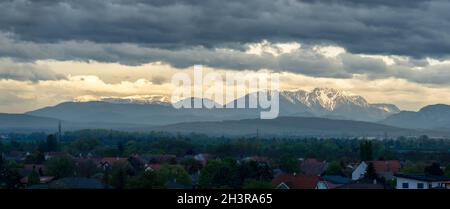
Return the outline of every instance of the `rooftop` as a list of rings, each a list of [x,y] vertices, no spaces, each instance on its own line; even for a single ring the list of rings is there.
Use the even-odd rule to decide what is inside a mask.
[[[285,173],[286,174],[280,174],[276,176],[275,177],[272,181],[273,185],[277,186],[282,183],[286,184],[291,189],[315,189],[320,179],[320,177],[319,176],[309,175],[289,174]]]
[[[396,177],[412,179],[417,180],[429,182],[440,181],[450,181],[450,177],[440,176],[425,174],[405,174],[399,173],[394,175],[396,176]]]

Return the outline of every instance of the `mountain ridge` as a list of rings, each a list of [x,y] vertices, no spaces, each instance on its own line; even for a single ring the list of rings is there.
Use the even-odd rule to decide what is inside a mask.
[[[245,99],[246,107],[249,107],[249,99],[252,97],[258,98],[259,92],[253,92],[224,105],[218,104],[211,100],[204,98],[195,98],[191,97],[179,101],[174,104],[179,105],[184,102],[190,103],[193,107],[194,101],[207,102],[219,108],[186,108],[176,109],[167,103],[167,97],[151,96],[142,98],[156,101],[146,101],[129,99],[121,100],[116,98],[112,99],[104,98],[100,101],[74,102],[65,102],[51,107],[47,107],[25,113],[31,115],[49,117],[65,120],[79,122],[92,122],[97,121],[104,122],[117,121],[125,123],[137,123],[151,125],[163,125],[184,122],[234,120],[256,118],[260,118],[260,112],[268,110],[263,108],[242,108],[228,109],[228,104],[233,103],[237,104],[239,99]],[[328,88],[316,88],[311,91],[284,91],[280,92],[279,103],[279,116],[310,116],[328,118],[334,118],[374,122],[384,119],[388,116],[397,113],[398,109],[395,105],[389,104],[369,104],[363,97],[355,95],[339,90]]]
[[[150,130],[182,134],[198,133],[218,136],[222,135],[235,136],[256,136],[256,135],[268,137],[283,136],[312,136],[335,137],[374,137],[379,138],[415,135],[417,136],[426,134],[430,136],[442,137],[450,135],[448,132],[428,131],[399,128],[381,124],[361,121],[341,120],[312,117],[280,117],[272,120],[250,119],[228,121],[202,122],[181,123],[155,127]]]
[[[450,129],[450,105],[442,104],[434,104],[422,107],[418,112],[412,111],[402,111],[396,114],[394,114],[379,122],[380,123],[397,127],[405,128],[424,129],[430,129],[441,130]]]

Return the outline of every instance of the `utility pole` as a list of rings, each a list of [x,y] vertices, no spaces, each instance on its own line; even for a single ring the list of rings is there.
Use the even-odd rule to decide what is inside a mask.
[[[58,125],[58,141],[61,142],[62,138],[62,124],[61,120],[59,120]]]
[[[256,131],[256,140],[259,140],[259,128],[257,128]]]

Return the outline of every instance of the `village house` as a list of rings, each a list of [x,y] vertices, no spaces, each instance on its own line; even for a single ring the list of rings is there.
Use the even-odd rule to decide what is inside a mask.
[[[145,164],[145,171],[157,171],[161,169],[161,164],[154,163],[152,164]]]
[[[175,155],[161,154],[143,154],[139,156],[144,162],[152,164],[157,163],[161,164],[168,163],[172,163],[176,162],[176,157]]]
[[[127,162],[128,159],[127,158],[115,157],[105,157],[101,159],[98,164],[98,167],[100,167],[105,170],[111,168],[114,163],[122,163]]]
[[[379,177],[382,177],[387,180],[391,180],[395,178],[394,175],[394,174],[398,173],[401,167],[401,165],[399,161],[397,160],[379,160],[375,161],[370,161],[372,162],[376,172]]]
[[[208,163],[207,162],[213,158],[212,155],[205,153],[201,153],[196,155],[195,154],[194,159],[199,162],[204,166]]]
[[[372,163],[376,172],[378,176],[385,178],[387,180],[392,180],[397,172],[399,172],[401,166],[399,161],[395,160],[379,160],[375,161],[370,161],[366,162],[362,161],[353,171],[351,175],[352,176],[352,180],[355,181],[364,178],[369,163]]]
[[[438,176],[426,174],[405,174],[397,173],[399,174],[395,174],[395,176],[397,180],[396,189],[449,189],[450,184],[449,186],[450,178],[448,177],[442,176]]]
[[[326,184],[328,189],[333,189],[350,183],[350,179],[347,178],[342,176],[334,175],[326,175],[321,177],[322,181]]]
[[[351,179],[354,181],[364,178],[368,165],[367,166],[366,162],[362,161],[359,165],[355,167],[351,174]]]
[[[280,174],[274,177],[272,181],[272,185],[277,189],[327,189],[327,186],[325,182],[321,181],[320,177],[315,175],[309,175],[297,174],[295,173],[291,174],[283,173],[285,174]]]

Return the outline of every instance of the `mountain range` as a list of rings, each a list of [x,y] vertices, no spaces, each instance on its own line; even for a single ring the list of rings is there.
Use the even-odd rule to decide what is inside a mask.
[[[200,109],[174,109],[165,97],[150,96],[146,98],[134,99],[127,98],[123,99],[119,98],[104,98],[99,101],[79,102],[65,102],[52,107],[48,107],[25,113],[34,116],[48,117],[77,122],[112,122],[133,123],[152,125],[164,125],[183,122],[202,121],[210,121],[233,120],[259,118],[259,114],[263,109],[259,108],[253,109],[248,108],[240,109],[215,108],[211,109],[204,108]],[[366,121],[376,122],[400,111],[395,105],[387,104],[369,104],[363,97],[349,94],[343,91],[327,88],[317,88],[309,92],[301,90],[297,91],[284,91],[280,92],[279,102],[280,116],[304,116]],[[254,97],[258,98],[258,92],[247,94],[244,98],[248,105],[249,98]],[[199,98],[187,98],[188,102],[193,102],[196,100],[200,100],[204,102],[214,102],[210,100]],[[231,102],[237,104],[237,99]]]
[[[363,97],[339,90],[328,88],[317,88],[310,91],[299,90],[279,92],[280,118],[289,118],[291,119],[259,121],[260,112],[266,110],[261,108],[227,109],[229,108],[174,109],[167,97],[158,95],[118,98],[102,98],[95,101],[78,100],[71,102],[66,102],[21,114],[0,114],[0,131],[11,130],[53,130],[59,120],[63,121],[66,130],[73,130],[87,128],[103,128],[145,130],[195,130],[199,131],[209,129],[210,134],[214,129],[225,130],[225,126],[230,127],[240,124],[232,130],[248,129],[246,131],[234,131],[238,133],[251,133],[255,131],[253,126],[245,122],[253,122],[257,124],[270,124],[272,128],[267,127],[263,130],[277,130],[281,133],[297,133],[301,130],[305,133],[325,133],[341,133],[351,134],[364,132],[368,133],[395,132],[410,133],[415,130],[429,130],[446,132],[450,126],[450,105],[431,105],[423,108],[417,112],[401,111],[394,104],[370,104]],[[334,124],[335,128],[346,121],[359,124],[354,126],[364,130],[350,129],[343,131],[333,130],[332,124],[325,128],[324,123]],[[215,102],[204,98],[188,98],[179,102]],[[249,98],[258,97],[259,92],[254,92],[243,97],[248,105]],[[316,131],[305,130],[305,121],[314,125]],[[382,131],[373,129],[372,124],[381,125],[389,128]],[[294,122],[290,128],[279,126],[284,121]],[[237,104],[237,100],[230,102]],[[293,117],[298,119],[293,121]]]
[[[417,112],[409,111],[401,111],[400,113],[392,115],[388,117],[379,123],[393,126],[405,128],[418,129],[427,129],[442,130],[446,131],[450,130],[450,106],[443,104],[432,105],[426,106],[422,108]]]

